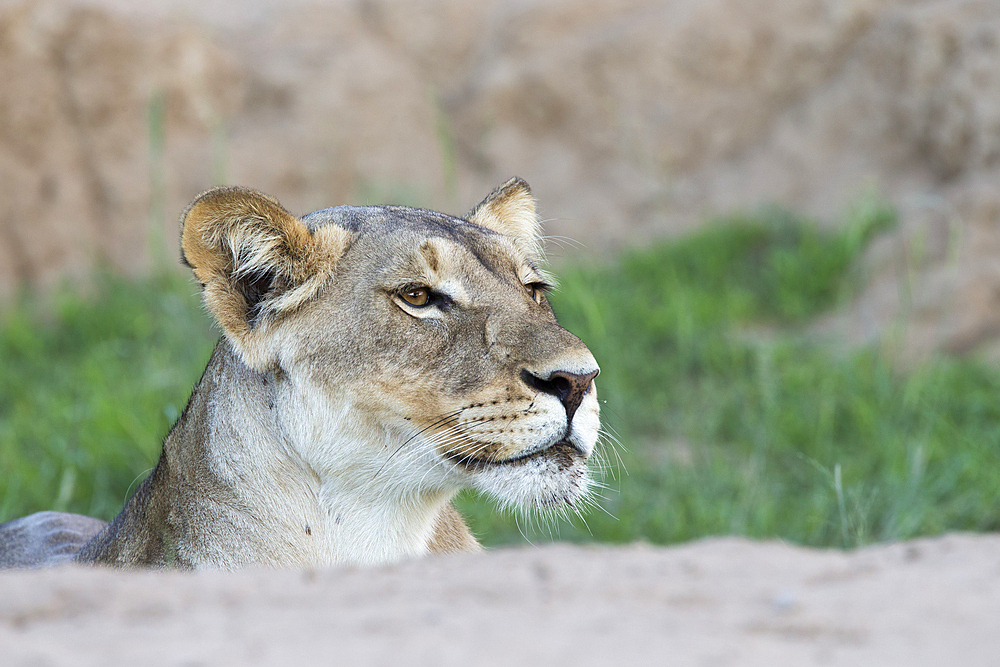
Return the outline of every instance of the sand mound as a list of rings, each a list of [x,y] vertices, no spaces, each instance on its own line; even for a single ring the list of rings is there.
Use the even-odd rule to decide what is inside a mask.
[[[668,549],[645,546],[588,548],[560,545],[418,561],[387,568],[309,572],[135,573],[72,569],[0,574],[0,641],[6,666],[73,665],[367,664],[460,665],[554,664],[559,665],[657,664],[682,665],[966,665],[994,665],[1000,642],[995,626],[1000,610],[1000,536],[953,535],[844,553],[728,538],[706,540]]]

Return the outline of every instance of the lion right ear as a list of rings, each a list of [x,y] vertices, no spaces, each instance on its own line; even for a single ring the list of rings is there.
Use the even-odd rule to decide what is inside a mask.
[[[277,200],[254,190],[237,187],[215,188],[197,197],[183,214],[181,246],[184,260],[203,287],[203,297],[208,309],[249,366],[264,371],[276,362],[276,352],[271,349],[268,331],[271,324],[309,299],[328,278],[349,244],[351,233],[337,225],[327,225],[313,231],[283,208]]]
[[[465,219],[469,221],[492,230],[511,239],[531,261],[541,262],[544,257],[542,246],[541,231],[534,200],[527,182],[515,176],[498,187],[467,214]]]

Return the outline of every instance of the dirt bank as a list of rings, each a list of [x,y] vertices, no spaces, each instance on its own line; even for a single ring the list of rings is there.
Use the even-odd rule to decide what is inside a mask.
[[[281,2],[85,0],[0,1],[0,294],[10,295],[21,285],[51,286],[67,276],[85,276],[98,261],[126,271],[143,271],[156,261],[175,262],[176,216],[194,195],[217,182],[241,183],[273,193],[297,213],[339,203],[407,201],[461,214],[499,182],[516,173],[533,184],[550,235],[573,237],[584,245],[575,253],[595,253],[690,229],[714,215],[773,201],[835,225],[851,205],[867,197],[885,198],[900,209],[900,227],[868,256],[869,289],[823,328],[839,341],[868,342],[890,334],[914,358],[936,350],[996,354],[1000,337],[1000,102],[1000,6],[986,0],[782,0],[762,13],[754,0],[573,0],[508,2],[457,0]]]
[[[707,540],[671,548],[554,546],[499,551],[480,556],[429,559],[387,568],[311,572],[171,573],[129,573],[68,569],[0,575],[0,643],[6,666],[75,665],[365,664],[464,665],[554,664],[559,665],[657,664],[682,665],[843,665],[848,666],[994,665],[1000,646],[995,620],[1000,616],[1000,536],[950,535],[940,538],[865,548],[849,554],[728,538]]]

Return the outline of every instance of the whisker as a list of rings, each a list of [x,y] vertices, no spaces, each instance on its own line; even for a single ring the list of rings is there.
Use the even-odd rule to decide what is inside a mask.
[[[123,504],[128,501],[131,490],[133,485],[135,485],[138,480],[149,473],[154,469],[149,467],[148,469],[138,474],[132,481],[128,487],[126,491],[125,496],[123,500]]]
[[[606,443],[610,445],[610,449],[616,458],[621,469],[624,471],[625,475],[629,475],[628,470],[620,453],[629,451],[624,446],[618,436],[613,432],[613,428],[609,426],[607,427],[602,426],[599,432],[602,443]]]
[[[515,527],[517,527],[518,531],[523,539],[531,546],[535,546],[531,540],[525,533],[520,524],[519,518],[517,513],[515,511],[514,516]]]
[[[393,457],[408,444],[421,435],[432,429],[457,417],[461,414],[462,410],[460,409],[443,417],[428,425],[411,436],[396,448],[390,456],[383,462],[382,466],[378,469],[373,477],[377,477]]]

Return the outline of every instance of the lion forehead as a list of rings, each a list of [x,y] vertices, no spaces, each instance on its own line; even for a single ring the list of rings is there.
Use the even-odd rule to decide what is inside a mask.
[[[483,288],[490,282],[495,289],[497,280],[514,285],[520,284],[523,275],[533,275],[535,268],[509,239],[493,231],[462,219],[431,211],[393,206],[339,206],[314,212],[302,218],[313,234],[333,224],[354,234],[351,247],[345,254],[340,274],[388,289],[410,284],[419,284],[445,292],[457,301],[472,290]]]
[[[415,232],[428,236],[441,236],[459,241],[471,236],[496,233],[462,219],[439,212],[411,207],[386,205],[370,206],[353,206],[343,205],[318,210],[304,216],[300,219],[312,233],[324,226],[333,224],[352,232],[366,234]]]

